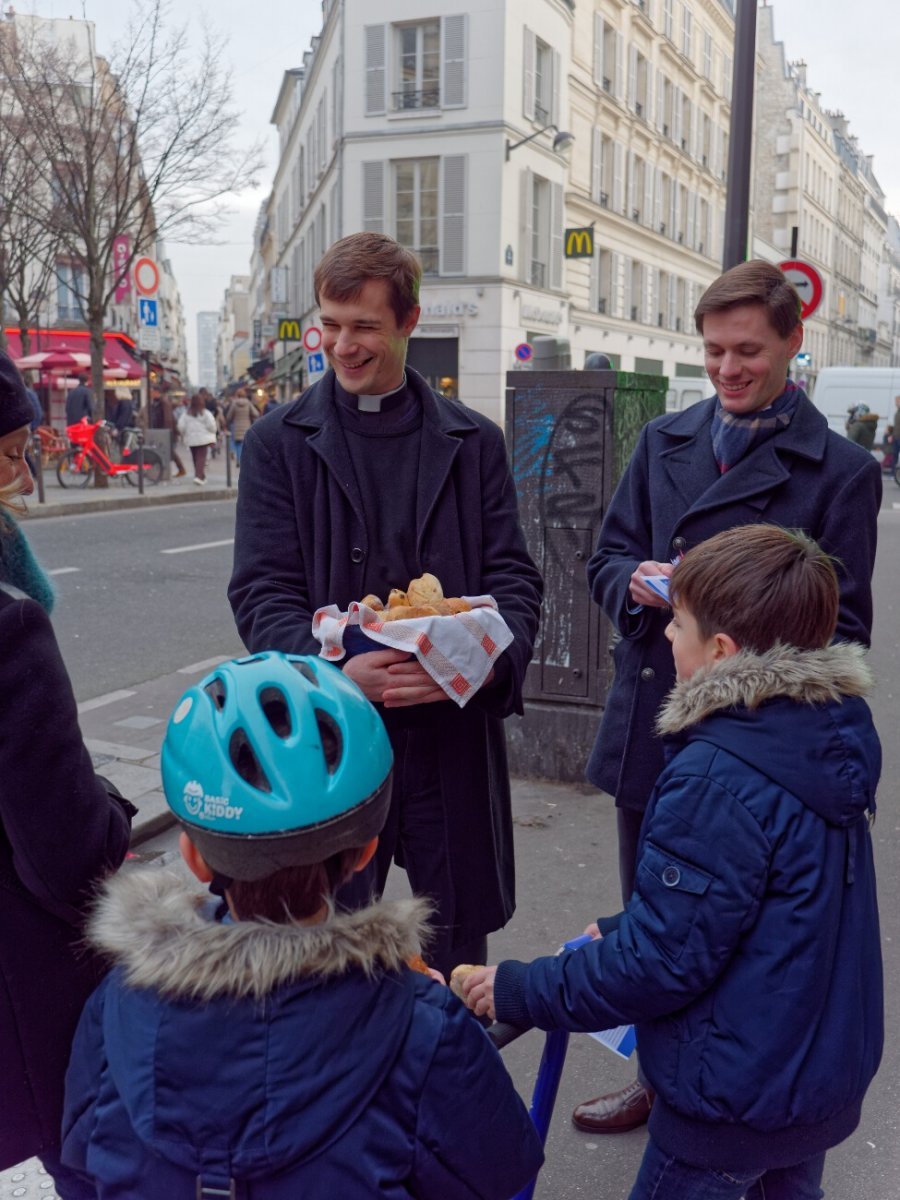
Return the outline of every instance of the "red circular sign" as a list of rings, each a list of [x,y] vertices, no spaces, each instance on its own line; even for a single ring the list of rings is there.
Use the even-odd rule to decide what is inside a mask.
[[[823,281],[818,271],[808,263],[798,260],[787,260],[778,265],[787,278],[797,291],[801,301],[801,320],[807,319],[818,307],[823,297]]]
[[[532,359],[533,353],[532,347],[528,342],[524,342],[517,345],[514,352],[517,359],[522,362],[528,362]]]
[[[141,257],[134,263],[134,277],[135,287],[139,294],[146,296],[152,296],[158,291],[160,280],[159,270],[154,260],[148,257]]]
[[[303,345],[307,352],[314,353],[320,349],[323,337],[321,328],[314,326],[310,326],[305,331],[303,335]]]

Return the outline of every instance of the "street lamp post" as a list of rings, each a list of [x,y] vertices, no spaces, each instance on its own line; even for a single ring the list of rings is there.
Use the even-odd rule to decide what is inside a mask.
[[[553,152],[561,155],[567,153],[574,141],[574,135],[569,132],[560,130],[556,124],[552,123],[513,143],[506,139],[505,160],[509,161],[511,152],[550,130],[556,131],[552,144]]]
[[[757,0],[737,0],[735,25],[734,65],[731,107],[731,133],[729,149],[728,175],[723,256],[723,269],[727,270],[746,259],[749,230],[749,198],[752,149],[755,72],[755,56]]]

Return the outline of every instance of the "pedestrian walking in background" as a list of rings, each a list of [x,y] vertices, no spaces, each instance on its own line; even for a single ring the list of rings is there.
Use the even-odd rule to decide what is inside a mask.
[[[239,388],[235,393],[226,409],[225,416],[225,422],[231,438],[231,443],[237,467],[240,467],[244,440],[253,422],[259,418],[260,414],[257,408],[251,401],[245,388]]]
[[[150,427],[169,430],[169,436],[171,461],[176,467],[176,478],[184,477],[187,473],[176,448],[177,431],[172,398],[167,389],[154,386],[151,393],[150,414]]]
[[[634,890],[636,852],[643,816],[653,784],[663,766],[663,745],[654,732],[658,710],[676,678],[665,631],[670,615],[666,602],[645,581],[647,576],[671,575],[674,563],[691,547],[732,526],[764,520],[805,531],[837,560],[840,588],[837,638],[869,644],[872,624],[872,578],[882,486],[880,466],[871,455],[833,431],[799,386],[787,380],[789,364],[803,343],[799,296],[778,268],[760,260],[741,263],[718,278],[704,293],[695,312],[695,326],[703,339],[706,369],[717,395],[683,410],[647,423],[607,511],[587,572],[592,594],[619,636],[613,652],[615,675],[587,772],[589,781],[614,797],[617,811],[621,894],[625,904]],[[596,1097],[577,1107],[572,1117],[578,1129],[595,1134],[624,1131],[647,1121],[653,1093],[638,1080],[622,1090]]]
[[[93,419],[94,404],[92,394],[87,385],[87,376],[81,373],[77,377],[77,386],[68,393],[65,406],[66,416],[66,425],[76,424],[85,416],[89,422]]]
[[[13,514],[34,486],[23,457],[33,410],[18,372],[7,355],[0,353],[0,647],[0,903],[0,1170],[37,1154],[53,1177],[61,1200],[85,1200],[96,1195],[59,1163],[64,1074],[77,1021],[84,1002],[105,973],[99,959],[84,951],[82,921],[97,882],[120,865],[127,852],[132,809],[94,769],[80,732],[74,695],[48,615],[54,599],[50,582],[34,558]]]
[[[215,418],[207,408],[199,393],[195,393],[191,398],[187,409],[183,412],[178,421],[178,431],[184,443],[191,452],[194,471],[194,483],[201,486],[206,484],[205,468],[208,452],[215,443],[217,434]]]
[[[108,420],[114,425],[119,445],[123,444],[125,431],[134,426],[134,403],[131,391],[126,388],[115,388],[108,406]]]

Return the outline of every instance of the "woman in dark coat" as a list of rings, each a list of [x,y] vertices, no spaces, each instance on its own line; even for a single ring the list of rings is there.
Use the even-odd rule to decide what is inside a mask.
[[[0,1107],[0,1170],[37,1154],[54,1177],[62,1200],[79,1200],[88,1193],[58,1162],[65,1068],[82,1005],[104,973],[82,947],[82,915],[94,884],[123,861],[128,845],[132,807],[95,773],[79,729],[75,699],[48,615],[53,603],[52,586],[34,559],[12,513],[34,486],[24,458],[32,410],[21,379],[10,359],[0,352],[0,724],[0,1060],[4,1079]]]

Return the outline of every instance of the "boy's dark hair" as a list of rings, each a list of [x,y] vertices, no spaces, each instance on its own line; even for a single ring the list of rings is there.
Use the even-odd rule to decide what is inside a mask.
[[[231,880],[227,889],[234,908],[241,919],[263,919],[286,925],[292,919],[304,920],[313,916],[321,909],[323,903],[331,898],[340,886],[350,878],[363,850],[359,847],[340,851],[319,864],[285,867],[257,881]]]
[[[739,264],[720,275],[704,292],[694,312],[695,326],[702,336],[704,319],[707,314],[722,312],[744,305],[758,304],[764,308],[772,328],[783,338],[787,338],[800,322],[801,301],[798,293],[779,268],[763,260],[751,260]]]
[[[402,325],[419,302],[419,290],[422,268],[417,256],[387,235],[368,232],[350,234],[334,243],[319,262],[314,273],[314,292],[317,305],[322,296],[341,303],[357,299],[368,280],[383,280],[387,285],[389,302],[398,325]]]
[[[839,584],[833,560],[806,533],[769,524],[743,525],[718,534],[689,551],[671,576],[670,596],[674,605],[687,609],[696,622],[701,636],[707,639],[718,633],[729,634],[741,648],[761,654],[777,643],[815,650],[830,644],[836,627],[839,603]]]

